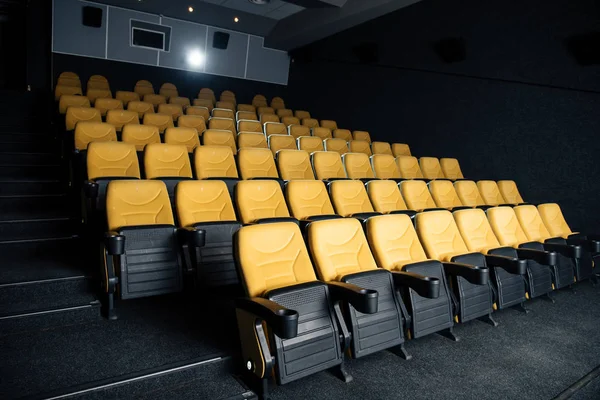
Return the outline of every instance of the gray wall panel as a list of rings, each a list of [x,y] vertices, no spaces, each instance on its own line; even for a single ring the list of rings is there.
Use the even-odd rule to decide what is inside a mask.
[[[77,0],[55,0],[53,16],[54,15],[53,51],[86,56],[105,58],[106,38],[106,21],[107,7],[95,4],[83,3]],[[82,10],[85,5],[101,8],[103,11],[101,28],[86,27],[82,23]]]
[[[247,63],[246,78],[250,79],[282,84],[287,84],[288,78],[290,58],[286,52],[263,47],[264,43],[264,38],[254,36],[250,36],[248,58]]]
[[[158,51],[156,50],[133,47],[131,45],[130,19],[133,19],[158,24],[160,19],[158,16],[117,8],[110,7],[108,18],[108,50],[107,55],[109,59],[154,65],[157,65],[158,55]]]
[[[205,72],[215,74],[243,78],[245,77],[245,68],[248,40],[248,35],[211,27],[208,28],[208,47],[205,64]],[[228,46],[226,50],[212,48],[213,34],[220,31],[225,32],[230,34]]]
[[[171,33],[171,45],[170,52],[160,52],[159,66],[188,70],[192,70],[202,72],[204,69],[204,64],[196,68],[188,64],[187,60],[188,52],[196,50],[205,53],[206,36],[207,26],[179,20],[163,17],[162,20],[162,25],[170,26],[172,28]]]

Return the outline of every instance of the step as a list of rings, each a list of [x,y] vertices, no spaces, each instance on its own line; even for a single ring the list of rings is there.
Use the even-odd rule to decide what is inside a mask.
[[[0,149],[0,168],[4,165],[57,165],[61,162],[58,153],[25,151],[25,152],[7,152],[5,146],[3,143]]]
[[[6,164],[2,165],[0,160],[0,179],[10,178],[15,179],[57,179],[66,174],[66,169],[56,164],[42,165],[13,165],[15,164],[8,165]]]
[[[72,200],[65,194],[56,195],[0,196],[0,221],[5,220],[13,220],[66,217],[68,217],[72,215],[74,205]]]
[[[67,188],[67,183],[59,180],[47,180],[15,179],[0,179],[0,193],[6,196],[33,195],[58,194],[66,193]]]
[[[44,239],[64,238],[72,236],[77,232],[78,224],[75,220],[68,218],[47,218],[45,219],[38,219],[16,220],[0,221],[0,243],[7,242]]]

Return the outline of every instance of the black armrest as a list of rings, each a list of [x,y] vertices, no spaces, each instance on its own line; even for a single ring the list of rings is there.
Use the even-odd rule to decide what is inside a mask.
[[[277,336],[283,339],[288,339],[296,337],[298,333],[298,319],[299,315],[297,311],[288,309],[273,301],[259,297],[251,298],[239,298],[235,300],[235,304],[236,308],[246,311],[264,320],[267,324]]]
[[[582,258],[582,250],[581,246],[573,245],[569,245],[550,243],[544,243],[544,249],[547,251],[555,252],[569,258]]]
[[[117,232],[112,231],[105,233],[104,239],[104,243],[107,250],[108,254],[112,256],[115,255],[120,255],[124,254],[125,250],[125,236],[121,235]]]
[[[204,247],[206,243],[206,231],[204,230],[192,227],[186,227],[180,229],[184,237],[185,242],[189,245],[199,248],[200,247]]]
[[[479,285],[487,285],[489,280],[489,269],[486,267],[481,267],[472,265],[464,264],[453,262],[442,262],[445,272],[449,274],[449,275],[460,276],[464,278],[471,283]]]
[[[587,239],[595,241],[600,241],[600,235],[596,234],[588,234],[586,235],[585,235]]]
[[[497,255],[485,255],[486,263],[494,267],[498,267],[503,269],[508,272],[513,274],[524,275],[526,272],[527,265],[527,261],[515,258]]]
[[[260,224],[274,223],[287,222],[293,222],[298,225],[300,225],[299,221],[295,218],[291,217],[274,217],[272,218],[264,218],[253,221],[253,223]]]
[[[458,207],[453,207],[451,210],[452,212],[461,210],[472,209],[472,207],[468,206],[456,206]]]
[[[516,205],[514,204],[510,204],[506,203],[504,204],[499,204],[495,207],[513,207]]]
[[[437,208],[431,208],[423,209],[422,213],[423,212],[436,211],[448,211],[447,209],[439,207],[435,207]]]
[[[89,180],[84,182],[84,192],[87,198],[93,199],[97,198],[99,189],[99,185],[95,182]]]
[[[335,219],[343,218],[342,216],[335,214],[326,214],[322,215],[319,215],[311,216],[305,219],[311,222],[324,220]]]
[[[362,313],[369,314],[375,314],[378,310],[378,293],[376,290],[366,289],[360,287],[352,284],[332,281],[327,283],[328,288],[331,295],[334,300],[339,300],[346,301],[352,305],[357,310]]]
[[[416,211],[412,210],[396,210],[392,211],[388,214],[397,214],[408,215],[411,219],[415,217],[417,213]]]
[[[395,285],[404,286],[408,287],[416,291],[420,296],[433,299],[438,298],[440,293],[440,282],[438,278],[425,276],[415,273],[403,271],[393,271],[392,274]]]
[[[570,237],[566,240],[568,245],[576,245],[581,246],[583,250],[593,253],[600,253],[600,241],[593,240],[589,239],[573,238]]]
[[[531,249],[517,248],[517,256],[522,259],[532,260],[544,265],[550,265],[552,266],[557,265],[557,260],[556,253],[545,251],[535,250]]]

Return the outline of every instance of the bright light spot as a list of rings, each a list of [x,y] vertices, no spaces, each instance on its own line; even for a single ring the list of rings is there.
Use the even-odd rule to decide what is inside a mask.
[[[190,13],[194,11],[194,9],[191,5],[190,7],[189,5],[188,10]]]
[[[188,53],[187,57],[187,61],[190,66],[195,67],[199,67],[203,65],[205,60],[205,56],[204,55],[201,51],[197,50],[193,50]]]
[[[239,18],[238,17],[234,17],[234,22],[237,22],[235,23],[239,22]]]

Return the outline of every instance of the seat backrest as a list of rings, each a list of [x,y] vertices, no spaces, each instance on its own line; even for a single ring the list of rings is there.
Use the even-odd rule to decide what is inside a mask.
[[[178,183],[176,187],[176,208],[179,224],[184,227],[188,227],[198,223],[206,222],[229,221],[236,221],[236,218],[231,198],[226,185],[223,181],[215,180],[195,180],[193,181],[183,181]]]
[[[240,132],[237,137],[237,141],[238,149],[249,148],[261,148],[268,149],[267,140],[265,135],[261,133],[251,132]]]
[[[281,118],[286,117],[293,117],[294,115],[292,110],[290,109],[282,108],[278,108],[280,109],[276,109],[276,115]]]
[[[338,129],[337,122],[332,120],[321,120],[320,122],[320,126],[323,127],[330,129],[332,131],[336,129]]]
[[[285,108],[285,105],[284,100],[280,97],[274,97],[271,101],[270,106],[275,109]]]
[[[145,176],[149,179],[169,177],[181,177],[192,178],[192,173],[190,159],[188,153],[187,147],[183,145],[165,144],[158,144],[154,143],[146,146],[144,150],[144,164]]]
[[[169,104],[172,104],[179,105],[185,108],[191,105],[189,98],[185,97],[172,97],[170,98],[169,99]]]
[[[194,128],[176,127],[166,128],[165,134],[165,138],[164,142],[167,144],[173,144],[182,145],[186,146],[188,152],[192,153],[194,149],[200,146],[198,131]]]
[[[122,141],[128,143],[133,144],[136,148],[137,151],[143,151],[146,145],[154,143],[161,143],[161,140],[158,127],[148,125],[128,124],[123,127],[122,134]]]
[[[108,81],[90,81],[92,80],[88,81],[86,86],[87,90],[87,91],[94,90],[110,90],[110,85],[109,87]]]
[[[290,212],[293,217],[299,220],[303,220],[313,216],[324,215],[335,215],[331,201],[324,183],[318,180],[295,180],[287,183],[286,188],[286,197]]]
[[[387,142],[378,142],[376,141],[371,143],[372,153],[375,154],[386,154],[393,155],[392,152],[390,144]]]
[[[130,101],[140,101],[140,97],[138,93],[126,91],[117,91],[115,95],[115,99],[119,100],[124,104],[122,105],[126,107]]]
[[[213,108],[213,109],[211,113],[212,117],[221,118],[226,118],[234,120],[235,118],[235,114],[233,110],[222,108]]]
[[[287,134],[287,128],[284,124],[280,123],[271,122],[268,122],[264,123],[264,134],[268,136],[274,134]]]
[[[243,180],[237,183],[235,190],[235,200],[241,222],[245,224],[252,223],[261,219],[267,218],[290,217],[280,185],[276,180]]]
[[[301,123],[303,126],[307,126],[312,129],[319,127],[319,122],[317,119],[309,118],[303,118],[302,120],[301,118]]]
[[[495,206],[502,204],[506,204],[505,198],[504,200],[495,181],[489,180],[482,180],[477,182],[477,186],[482,198],[486,205],[490,205]]]
[[[267,114],[271,114],[275,115],[275,111],[273,108],[269,107],[261,106],[263,107],[257,107],[257,113],[260,115]]]
[[[397,179],[401,177],[396,161],[393,156],[385,154],[377,154],[370,157],[372,167],[374,172],[374,176],[379,179]]]
[[[111,124],[115,126],[117,133],[121,131],[124,125],[131,124],[139,124],[139,118],[138,113],[133,111],[123,110],[115,109],[117,110],[109,110],[106,115],[106,122]],[[159,115],[157,114],[147,114],[148,116],[153,115]]]
[[[447,180],[435,180],[428,183],[429,190],[435,202],[438,207],[450,209],[463,206],[463,205],[458,196],[451,181]]]
[[[207,129],[204,133],[202,137],[204,146],[225,146],[229,147],[234,155],[237,154],[237,149],[236,145],[235,138],[232,132],[227,130]]]
[[[294,115],[297,118],[301,120],[307,118],[305,119],[310,119],[311,117],[311,116],[310,112],[303,110],[295,110]]]
[[[252,101],[252,105],[253,105],[258,108],[259,107],[267,107],[268,105],[268,104],[265,97],[264,99],[264,96],[260,97],[256,97],[259,96],[259,95],[256,96],[255,95]]]
[[[237,107],[238,112],[250,112],[255,114],[256,116],[256,107],[250,104],[238,104]]]
[[[152,114],[155,112],[154,107],[152,104],[146,102],[138,101],[130,101],[127,106],[127,111],[132,111],[138,113],[138,118],[143,119],[144,115],[148,113]]]
[[[428,260],[426,254],[419,240],[411,219],[408,215],[399,215],[393,215],[377,216],[370,218],[366,221],[366,233],[370,247],[376,260],[378,266],[390,270],[401,270],[405,265]]]
[[[321,180],[336,179],[345,179],[347,176],[340,155],[335,152],[316,151],[311,154],[311,160],[315,174],[317,179]]]
[[[459,164],[458,160],[455,158],[440,158],[440,164],[441,168],[445,177],[446,178],[452,180],[463,179],[464,177]]]
[[[323,140],[331,138],[333,138],[332,132],[329,128],[319,127],[315,127],[313,128],[312,129],[312,136],[318,137],[322,139]]]
[[[272,152],[268,149],[252,148],[243,148],[238,151],[237,159],[240,175],[242,179],[265,178],[279,178],[273,156]]]
[[[438,158],[432,157],[421,157],[419,160],[420,167],[422,172],[425,179],[433,180],[434,179],[444,179],[445,177],[442,171]]]
[[[347,142],[353,140],[352,134],[350,130],[344,129],[334,129],[332,133],[334,138],[342,139]]]
[[[352,140],[348,142],[349,147],[349,151],[352,153],[362,153],[368,156],[372,155],[370,144],[369,142],[361,140]]]
[[[143,125],[149,125],[158,127],[160,133],[164,133],[166,129],[170,127],[174,127],[173,119],[171,115],[158,113],[150,114],[146,113],[143,118]]]
[[[357,180],[339,180],[330,182],[329,189],[332,201],[332,203],[337,214],[347,217],[359,213],[363,213],[374,212],[365,188],[362,182]]]
[[[277,165],[280,177],[286,181],[297,180],[315,180],[314,174],[310,160],[310,156],[306,151],[298,150],[281,150],[277,155]]]
[[[150,94],[154,94],[154,89],[150,81],[145,80],[141,80],[136,83],[136,84],[134,88],[134,92],[138,94],[140,96],[142,96]]]
[[[409,209],[420,211],[425,209],[436,208],[436,205],[429,191],[425,182],[421,180],[406,180],[399,183],[401,193]]]
[[[372,180],[366,183],[367,193],[375,211],[383,213],[388,213],[392,211],[403,210],[407,210],[407,206],[403,199],[396,183],[391,180]]]
[[[497,239],[502,246],[517,246],[528,241],[527,237],[520,224],[512,207],[505,206],[501,207],[497,207],[489,208],[486,212],[490,225]]]
[[[343,155],[349,151],[348,147],[348,143],[345,140],[341,139],[331,138],[330,139],[326,139],[323,141],[324,145],[324,150],[326,151],[330,151],[340,153],[338,154]]]
[[[324,151],[323,141],[318,137],[306,136],[297,138],[297,145],[298,149],[308,151],[306,152],[312,153],[318,151]]]
[[[238,132],[251,132],[263,134],[263,127],[261,123],[257,121],[253,120],[238,120],[237,124],[237,128]]]
[[[89,180],[106,177],[123,177],[140,178],[140,172],[138,160],[135,147],[131,144],[116,142],[93,142],[88,145],[87,159],[87,172]]]
[[[374,176],[369,157],[365,154],[361,153],[347,153],[342,156],[342,159],[347,176],[352,179],[374,178]]]
[[[210,113],[208,108],[201,106],[191,106],[186,109],[186,115],[189,115],[202,116],[206,123],[210,118]]]
[[[73,107],[88,108],[91,106],[88,98],[84,96],[76,95],[61,95],[59,102],[59,113],[64,115],[67,111],[68,107]]]
[[[177,88],[173,84],[169,83],[164,83],[159,90],[159,94],[165,97],[166,98],[177,97],[179,96]]]
[[[352,132],[353,139],[359,141],[365,141],[369,143],[370,145],[371,141],[370,133],[367,131],[356,130]]]
[[[93,108],[85,107],[68,107],[65,117],[65,126],[67,131],[74,130],[77,123],[82,121],[93,122],[102,122],[102,118],[99,110]]]
[[[144,102],[152,104],[155,108],[159,106],[158,105],[167,103],[167,100],[165,96],[158,94],[148,94],[144,95],[143,100]]]
[[[288,135],[268,135],[268,146],[272,152],[275,157],[277,152],[284,149],[297,150],[297,142],[292,136]]]
[[[112,231],[117,231],[125,227],[136,226],[159,225],[174,225],[173,215],[167,189],[164,183],[160,181],[144,180],[116,180],[109,183],[106,197],[108,228]]]
[[[256,113],[253,111],[237,111],[236,115],[236,119],[238,122],[242,120],[253,121],[258,121],[258,117]],[[261,126],[261,132],[262,130],[262,124]]]
[[[463,239],[469,251],[486,253],[491,249],[499,248],[500,244],[491,227],[484,211],[480,209],[465,209],[453,212],[453,216]]]
[[[55,100],[59,100],[63,95],[82,95],[82,91],[81,87],[72,86],[58,85],[55,88]]]
[[[406,156],[412,156],[410,148],[407,144],[399,143],[392,143],[391,147],[393,156],[395,157]]]
[[[76,125],[74,136],[75,149],[80,150],[86,150],[88,146],[91,142],[97,142],[110,141],[117,142],[117,137],[115,129],[113,125],[107,123],[82,121]]]
[[[517,206],[513,209],[518,220],[529,241],[537,241],[542,242],[552,237],[550,233],[544,224],[537,208],[533,205],[520,205],[522,206]]]
[[[249,297],[258,297],[265,296],[270,290],[303,283],[316,281],[316,276],[301,232],[297,224],[290,222],[259,224],[242,227],[236,235],[235,256],[238,261],[240,277],[244,287]]]
[[[515,181],[511,180],[503,180],[497,182],[498,188],[501,195],[504,200],[509,204],[518,204],[525,203],[516,185]]]
[[[416,219],[416,228],[418,236],[429,258],[444,261],[450,261],[453,256],[469,253],[468,249],[462,238],[452,215],[449,211],[443,211],[433,211],[417,214]]]
[[[412,156],[398,156],[396,160],[401,177],[405,179],[423,179],[424,177],[419,165],[417,158]]]
[[[213,100],[208,99],[198,98],[199,99],[194,99],[192,103],[194,107],[201,107],[206,108],[208,112],[212,111],[213,107],[214,109],[214,104]]]
[[[471,181],[464,180],[454,182],[454,187],[460,200],[463,205],[472,207],[476,207],[485,205],[485,203],[479,192],[479,190],[475,182]]]
[[[224,101],[223,100],[216,102],[215,107],[215,108],[219,109],[223,109],[231,111],[233,113],[234,109],[235,111],[235,106],[233,102],[229,101]]]
[[[211,129],[226,130],[231,131],[235,136],[237,133],[235,120],[230,118],[225,118],[211,117],[208,122],[208,128]]]
[[[554,203],[547,203],[545,204],[538,205],[538,209],[541,218],[552,237],[559,237],[568,238],[573,233],[566,221],[558,204]]]
[[[300,121],[298,118],[291,116],[285,116],[281,118],[281,123],[282,123],[287,127],[291,125],[300,125]]]
[[[205,119],[201,116],[193,115],[184,115],[178,118],[177,125],[178,127],[189,128],[195,128],[200,136],[206,129]]]
[[[326,282],[333,281],[341,281],[344,276],[365,271],[377,270],[377,265],[368,245],[362,225],[356,218],[331,219],[313,222],[308,226],[308,242],[310,251],[319,279]]]
[[[196,148],[194,155],[194,163],[196,176],[198,179],[215,178],[238,178],[238,174],[234,156],[230,147],[224,146],[212,146],[207,145]]]
[[[273,114],[263,114],[259,116],[259,119],[261,123],[263,125],[268,122],[275,123],[280,123],[280,119],[277,115]]]
[[[289,125],[288,128],[288,134],[295,138],[296,139],[302,136],[310,136],[310,128],[300,125]]]

